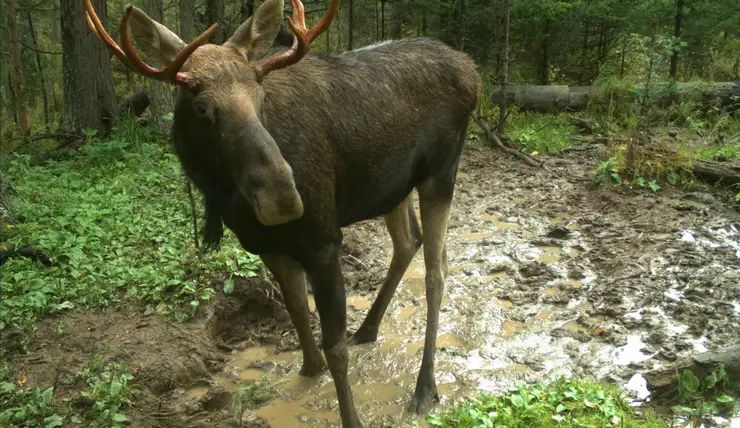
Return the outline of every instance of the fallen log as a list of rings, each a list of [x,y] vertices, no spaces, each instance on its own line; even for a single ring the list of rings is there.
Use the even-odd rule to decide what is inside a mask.
[[[740,183],[740,167],[723,164],[719,162],[697,160],[693,162],[692,168],[694,176],[701,179],[706,182],[712,184],[722,184],[730,186]]]
[[[666,400],[670,401],[677,396],[678,381],[681,374],[685,369],[692,371],[697,378],[704,379],[719,364],[724,364],[729,378],[736,381],[740,378],[740,344],[738,344],[717,352],[707,352],[692,357],[677,361],[666,367],[645,374],[648,389],[651,393],[652,399],[661,401]]]
[[[645,92],[644,87],[623,88],[610,90],[596,86],[592,87],[557,85],[511,85],[506,87],[505,92],[507,103],[515,105],[522,111],[553,113],[585,110],[589,105],[606,104],[612,101],[612,96],[616,97],[621,102],[636,102],[641,100]],[[707,83],[681,82],[672,87],[664,85],[654,85],[650,89],[650,102],[660,107],[664,107],[674,103],[690,101],[705,104],[717,103],[730,110],[740,108],[740,102],[736,97],[740,96],[740,82],[721,82]],[[501,89],[497,87],[492,89],[492,103],[499,105],[503,99]]]

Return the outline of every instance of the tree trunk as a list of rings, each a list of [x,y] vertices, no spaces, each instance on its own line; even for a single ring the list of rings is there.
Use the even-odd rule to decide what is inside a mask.
[[[195,29],[193,0],[179,0],[178,4],[179,10],[179,34],[182,40],[188,43],[194,38]]]
[[[60,6],[62,37],[64,93],[63,97],[64,113],[61,128],[70,132],[79,132],[84,129],[94,129],[98,131],[98,137],[107,134],[113,126],[116,100],[111,68],[109,52],[102,42],[93,35],[87,26],[83,2],[76,0],[61,0]],[[93,5],[103,24],[107,22],[107,2],[103,0],[92,0]]]
[[[354,28],[353,9],[353,0],[348,0],[348,35],[347,50],[349,51],[353,50],[353,32]]]
[[[28,109],[27,100],[25,94],[20,53],[20,46],[17,28],[17,18],[15,9],[12,0],[5,0],[6,12],[9,37],[9,45],[11,64],[11,76],[14,95],[14,104],[21,137],[30,135]]]
[[[393,18],[390,35],[391,39],[398,39],[402,37],[403,22],[405,18],[406,5],[404,0],[396,0],[392,2],[393,14]]]
[[[51,36],[50,34],[52,44],[56,46],[61,43],[60,36],[60,27],[59,29],[60,23],[58,19],[52,19],[51,22]],[[57,16],[58,11],[55,5],[53,9],[54,13],[52,16]]]
[[[380,0],[381,2],[381,40],[385,40],[385,4],[387,0]]]
[[[220,23],[219,27],[213,35],[211,43],[217,44],[221,44],[226,41],[223,29],[223,21],[225,9],[224,0],[206,0],[206,12],[205,16],[206,20],[206,28],[214,23]]]
[[[677,0],[677,8],[675,17],[674,30],[674,36],[676,41],[680,40],[683,17],[684,0]],[[678,48],[675,48],[671,57],[670,64],[670,69],[669,73],[671,78],[676,79],[678,60],[679,56],[679,52]]]
[[[504,33],[503,56],[502,62],[501,85],[500,87],[501,93],[506,93],[506,89],[508,77],[509,55],[510,10],[511,8],[508,0],[506,0],[506,4],[504,24]],[[505,134],[505,123],[508,112],[507,97],[502,97],[500,105],[500,112],[498,128],[499,128],[499,133]]]
[[[241,4],[241,8],[240,12],[241,16],[241,24],[254,14],[254,0],[242,0]]]
[[[36,64],[39,75],[41,89],[45,128],[47,133],[51,132],[50,129],[50,117],[46,80],[40,52],[37,50],[35,53]],[[30,11],[27,11],[27,23],[28,21],[30,35],[34,46],[39,47],[32,18]]]
[[[588,48],[589,22],[584,23],[584,31],[583,48],[581,60],[581,66],[579,72],[578,79],[579,83],[584,83],[584,73],[586,68]]]
[[[551,24],[551,20],[548,18],[545,22],[545,34],[543,42],[543,60],[541,72],[541,81],[542,85],[549,85],[550,83],[549,75],[550,67],[549,42],[549,33]]]
[[[152,79],[148,79],[149,92],[149,97],[151,101],[150,110],[152,117],[152,124],[156,132],[162,135],[168,134],[170,122],[164,119],[163,117],[174,110],[174,98],[173,89],[170,84]],[[146,0],[144,4],[144,11],[154,20],[164,25],[163,5],[161,0]],[[168,64],[158,64],[161,68]]]
[[[619,75],[621,79],[624,75],[625,67],[625,60],[627,45],[627,37],[625,34],[622,38],[623,43],[621,55],[620,68],[620,69]]]

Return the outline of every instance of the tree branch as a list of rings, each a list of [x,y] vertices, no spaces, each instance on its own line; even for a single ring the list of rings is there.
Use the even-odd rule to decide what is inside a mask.
[[[520,151],[509,148],[504,145],[498,135],[489,128],[476,111],[472,115],[473,119],[480,128],[484,131],[486,138],[492,142],[502,151],[513,156],[515,156],[523,160],[527,164],[534,167],[539,167],[543,165],[542,161],[538,160],[527,154]]]
[[[42,50],[27,44],[21,40],[19,40],[20,44],[26,48],[42,54],[58,55],[62,55],[62,52],[54,52]]]

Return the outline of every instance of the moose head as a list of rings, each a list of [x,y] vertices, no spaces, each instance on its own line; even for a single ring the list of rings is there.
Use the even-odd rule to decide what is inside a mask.
[[[255,56],[270,49],[281,28],[284,0],[266,0],[234,33],[223,45],[205,44],[219,25],[213,25],[187,45],[173,32],[134,6],[128,5],[120,25],[121,47],[109,36],[95,12],[90,0],[84,0],[88,26],[95,36],[101,39],[117,58],[132,70],[148,78],[169,83],[178,87],[174,121],[175,131],[187,139],[188,144],[202,146],[218,164],[219,169],[228,172],[244,199],[249,202],[258,220],[266,226],[282,224],[300,218],[304,211],[302,199],[296,187],[291,167],[284,159],[277,144],[263,125],[261,113],[264,96],[262,81],[270,73],[297,63],[308,53],[310,44],[325,30],[336,15],[339,1],[333,0],[322,19],[308,30],[306,26],[303,6],[300,0],[292,0],[292,18],[287,19],[294,36],[292,47],[253,60]],[[134,50],[129,32],[129,25],[140,49],[156,62],[165,66],[158,70],[142,61]]]

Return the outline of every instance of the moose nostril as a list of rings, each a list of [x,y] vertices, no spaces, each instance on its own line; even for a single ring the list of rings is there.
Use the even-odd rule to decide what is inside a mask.
[[[207,115],[208,111],[207,105],[204,101],[200,100],[195,102],[194,107],[195,111],[198,116],[203,116]]]

